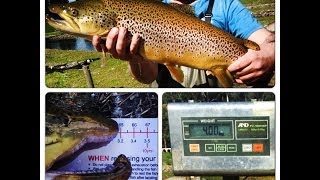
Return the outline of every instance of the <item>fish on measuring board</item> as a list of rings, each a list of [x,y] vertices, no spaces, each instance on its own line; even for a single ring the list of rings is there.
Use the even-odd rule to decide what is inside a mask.
[[[125,27],[128,31],[130,35],[129,39],[134,34],[139,34],[141,38],[138,53],[145,60],[163,64],[168,68],[172,77],[178,82],[183,82],[184,76],[182,71],[178,66],[185,66],[193,68],[211,71],[217,78],[222,87],[233,87],[234,78],[227,69],[230,64],[248,51],[247,49],[260,50],[259,45],[252,41],[244,39],[239,39],[220,29],[174,7],[155,0],[80,0],[75,2],[63,4],[53,4],[48,7],[50,12],[58,15],[63,19],[56,19],[49,15],[45,16],[48,24],[60,31],[71,34],[91,40],[94,35],[105,37],[113,27]],[[128,47],[130,42],[127,42]]]
[[[96,109],[99,109],[99,104],[96,100],[81,98],[81,95],[90,97],[90,94],[79,95],[75,94],[61,96],[54,94],[47,97],[46,112],[45,151],[45,164],[46,178],[49,179],[128,179],[132,171],[131,163],[126,156],[120,153],[120,154],[113,164],[103,169],[79,171],[65,171],[58,169],[71,159],[78,155],[79,151],[87,145],[97,144],[101,144],[104,146],[113,140],[117,135],[119,130],[118,123],[112,119],[106,118],[103,114],[99,114]]]

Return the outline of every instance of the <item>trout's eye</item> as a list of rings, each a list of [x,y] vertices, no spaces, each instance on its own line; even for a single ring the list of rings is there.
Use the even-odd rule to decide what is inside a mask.
[[[78,15],[78,11],[76,9],[70,8],[68,10],[68,14],[69,14],[75,17],[76,16]]]

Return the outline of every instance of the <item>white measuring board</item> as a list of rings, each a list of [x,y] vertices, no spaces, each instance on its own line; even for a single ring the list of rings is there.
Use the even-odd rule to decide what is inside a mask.
[[[119,123],[119,131],[116,137],[107,145],[94,149],[84,151],[76,158],[72,161],[61,168],[58,169],[62,170],[73,171],[99,169],[103,168],[114,162],[118,155],[123,154],[131,161],[132,169],[132,173],[129,179],[158,179],[158,118],[112,118]]]

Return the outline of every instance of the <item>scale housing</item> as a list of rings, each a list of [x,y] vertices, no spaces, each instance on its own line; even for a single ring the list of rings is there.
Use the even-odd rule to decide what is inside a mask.
[[[257,101],[255,102],[230,102],[168,103],[168,114],[170,135],[173,164],[173,173],[176,175],[227,175],[231,176],[250,175],[275,175],[275,101]]]

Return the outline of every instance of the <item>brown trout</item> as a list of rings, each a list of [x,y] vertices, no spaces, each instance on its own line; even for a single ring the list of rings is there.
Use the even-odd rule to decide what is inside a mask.
[[[51,93],[47,95],[46,112],[45,153],[45,162],[46,178],[51,179],[127,179],[131,174],[132,169],[130,161],[126,157],[119,152],[119,156],[114,163],[107,168],[98,170],[76,171],[64,171],[56,170],[62,165],[76,157],[81,149],[87,144],[95,144],[100,146],[105,145],[112,141],[116,136],[119,130],[117,122],[110,118],[106,118],[104,114],[99,111],[100,105],[98,100],[94,100],[89,93],[72,93],[68,94],[58,93]]]
[[[53,4],[49,6],[50,12],[57,14],[64,20],[59,20],[49,16],[46,17],[48,24],[60,31],[71,34],[91,40],[93,35],[97,35],[103,37],[107,35],[111,28],[116,27],[126,27],[130,35],[139,34],[141,42],[139,46],[138,54],[146,60],[166,65],[173,79],[181,83],[184,78],[183,73],[179,66],[185,66],[193,68],[211,71],[217,78],[222,87],[232,87],[233,83],[233,77],[227,68],[231,63],[247,52],[248,48],[255,50],[260,50],[259,45],[249,40],[241,39],[237,38],[222,30],[174,7],[155,0],[80,0],[75,2],[66,4]]]

